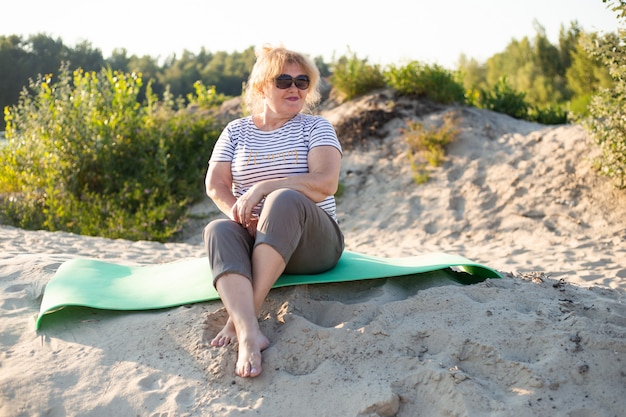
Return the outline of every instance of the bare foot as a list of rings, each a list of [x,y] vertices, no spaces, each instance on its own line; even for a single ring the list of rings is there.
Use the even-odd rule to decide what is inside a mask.
[[[239,343],[238,358],[235,373],[241,377],[256,377],[262,372],[262,357],[261,352],[269,347],[270,341],[262,333],[258,332],[255,337],[244,337]]]
[[[224,347],[229,345],[236,337],[236,332],[234,324],[229,316],[227,322],[219,333],[211,340],[210,345],[216,347]]]

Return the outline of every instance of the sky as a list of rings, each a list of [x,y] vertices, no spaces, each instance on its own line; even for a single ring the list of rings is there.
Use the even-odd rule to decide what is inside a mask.
[[[256,0],[177,0],[167,2],[136,0],[54,0],[5,0],[0,10],[0,35],[20,35],[24,37],[40,33],[62,40],[65,45],[72,47],[85,40],[101,51],[106,59],[115,48],[125,48],[129,55],[148,55],[162,60],[174,54],[178,56],[185,50],[198,54],[203,47],[209,52],[225,51],[230,53],[269,43],[278,44],[314,57],[322,56],[327,63],[341,56],[356,56],[373,64],[398,65],[411,61],[440,65],[454,70],[461,54],[481,62],[504,49],[513,39],[532,38],[536,35],[535,22],[540,24],[553,44],[557,43],[561,26],[568,28],[574,20],[587,32],[615,32],[619,25],[616,14],[608,9],[602,0],[369,0],[262,1]]]

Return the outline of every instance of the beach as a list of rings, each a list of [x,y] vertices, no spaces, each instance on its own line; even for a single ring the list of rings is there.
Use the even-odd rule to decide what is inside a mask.
[[[165,244],[89,237],[60,232],[28,231],[0,224],[0,416],[290,416],[400,416],[622,416],[626,405],[626,194],[593,170],[593,159],[599,152],[581,125],[544,126],[473,107],[430,106],[382,92],[321,110],[345,137],[345,120],[369,120],[367,114],[388,115],[363,141],[345,141],[337,211],[348,250],[379,256],[402,257],[442,252],[463,256],[499,271],[503,277],[463,286],[442,271],[411,277],[289,287],[272,290],[260,314],[261,328],[272,342],[263,355],[263,373],[255,379],[235,377],[236,345],[219,349],[206,344],[227,319],[220,300],[151,311],[114,311],[69,307],[54,313],[39,331],[34,328],[45,287],[63,262],[81,257],[133,265],[151,265],[203,257],[202,225],[220,215],[209,199],[192,207],[193,217],[179,241]],[[450,111],[459,121],[460,137],[448,146],[445,164],[431,169],[428,183],[415,184],[401,131],[411,117],[436,127]]]

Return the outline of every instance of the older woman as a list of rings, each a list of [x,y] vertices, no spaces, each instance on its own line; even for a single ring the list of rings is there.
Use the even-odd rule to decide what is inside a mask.
[[[262,372],[261,352],[271,343],[259,328],[258,317],[261,306],[274,283],[283,272],[297,274],[315,274],[334,268],[344,249],[343,235],[337,223],[334,194],[337,190],[342,150],[334,129],[326,119],[306,113],[319,101],[319,71],[311,61],[301,54],[281,48],[264,47],[259,54],[246,86],[245,101],[250,115],[230,122],[219,137],[210,159],[206,180],[206,193],[229,218],[212,221],[204,230],[204,238],[215,286],[229,315],[227,323],[211,342],[212,346],[226,346],[236,338],[239,344],[236,374],[242,377],[255,377]]]

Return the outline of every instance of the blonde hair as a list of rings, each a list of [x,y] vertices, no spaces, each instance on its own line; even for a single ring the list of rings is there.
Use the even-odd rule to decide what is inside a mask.
[[[257,54],[257,58],[249,77],[245,87],[244,98],[244,102],[248,114],[257,114],[263,112],[263,89],[275,82],[275,78],[280,75],[287,64],[295,64],[299,65],[310,80],[310,84],[303,109],[303,111],[310,112],[320,100],[321,96],[319,91],[320,75],[319,71],[314,62],[302,54],[288,50],[283,47],[273,47],[265,44]]]

